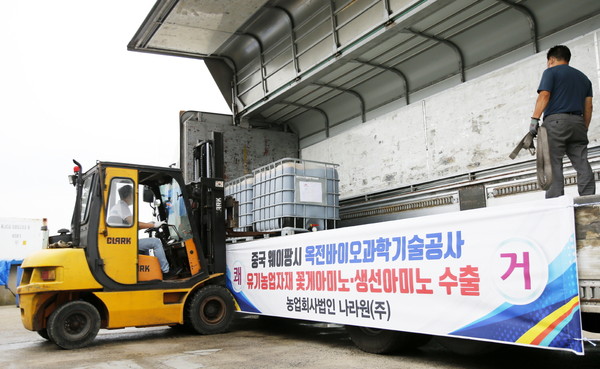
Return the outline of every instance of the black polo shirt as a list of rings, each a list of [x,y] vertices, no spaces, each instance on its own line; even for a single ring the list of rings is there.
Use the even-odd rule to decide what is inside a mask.
[[[538,89],[538,94],[541,90],[550,92],[550,100],[544,112],[544,116],[561,113],[568,113],[583,114],[584,108],[584,102],[586,97],[592,97],[592,85],[590,80],[580,71],[566,64],[562,64],[546,69],[543,74]]]

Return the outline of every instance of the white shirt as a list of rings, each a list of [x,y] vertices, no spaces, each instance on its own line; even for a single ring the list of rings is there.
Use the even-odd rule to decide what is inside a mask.
[[[112,217],[117,217],[126,225],[130,225],[130,222],[127,221],[127,218],[132,217],[132,213],[130,208],[128,204],[124,201],[123,200],[119,200],[111,209],[109,213],[109,218]]]

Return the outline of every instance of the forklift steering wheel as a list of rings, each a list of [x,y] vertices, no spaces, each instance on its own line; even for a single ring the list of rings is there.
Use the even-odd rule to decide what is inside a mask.
[[[149,234],[152,238],[153,237],[155,232],[158,233],[162,231],[162,232],[166,232],[167,231],[169,226],[167,223],[163,223],[158,227],[153,227],[147,228],[144,232]]]
[[[154,227],[146,229],[145,232],[149,234],[149,237],[152,237],[160,239],[165,245],[168,242],[170,233],[169,229],[170,225],[166,223],[165,223],[163,224],[162,224],[158,227]]]

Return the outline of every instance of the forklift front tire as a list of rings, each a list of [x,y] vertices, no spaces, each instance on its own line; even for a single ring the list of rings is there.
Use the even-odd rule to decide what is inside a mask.
[[[46,340],[50,340],[47,329],[42,329],[38,331],[37,330],[38,335]]]
[[[188,321],[196,332],[202,334],[214,334],[226,332],[231,322],[235,308],[233,298],[227,289],[223,287],[215,285],[208,285],[197,291],[188,307],[187,315]]]
[[[49,318],[47,324],[47,332],[51,340],[60,347],[64,349],[74,349],[84,347],[90,344],[95,338],[99,330],[101,322],[100,315],[95,307],[90,303],[83,301],[71,301],[61,306],[52,313]]]

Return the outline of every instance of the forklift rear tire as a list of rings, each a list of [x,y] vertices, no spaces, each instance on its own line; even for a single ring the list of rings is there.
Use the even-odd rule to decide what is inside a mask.
[[[100,315],[95,307],[90,303],[83,301],[71,301],[61,306],[52,313],[49,318],[47,324],[47,331],[51,340],[60,347],[64,349],[74,349],[84,347],[90,344],[95,338],[99,330],[101,322]]]
[[[223,287],[215,285],[208,285],[197,291],[187,309],[187,317],[189,324],[197,333],[204,334],[212,334],[223,333],[228,329],[233,317],[235,308],[233,298],[227,289]]]

